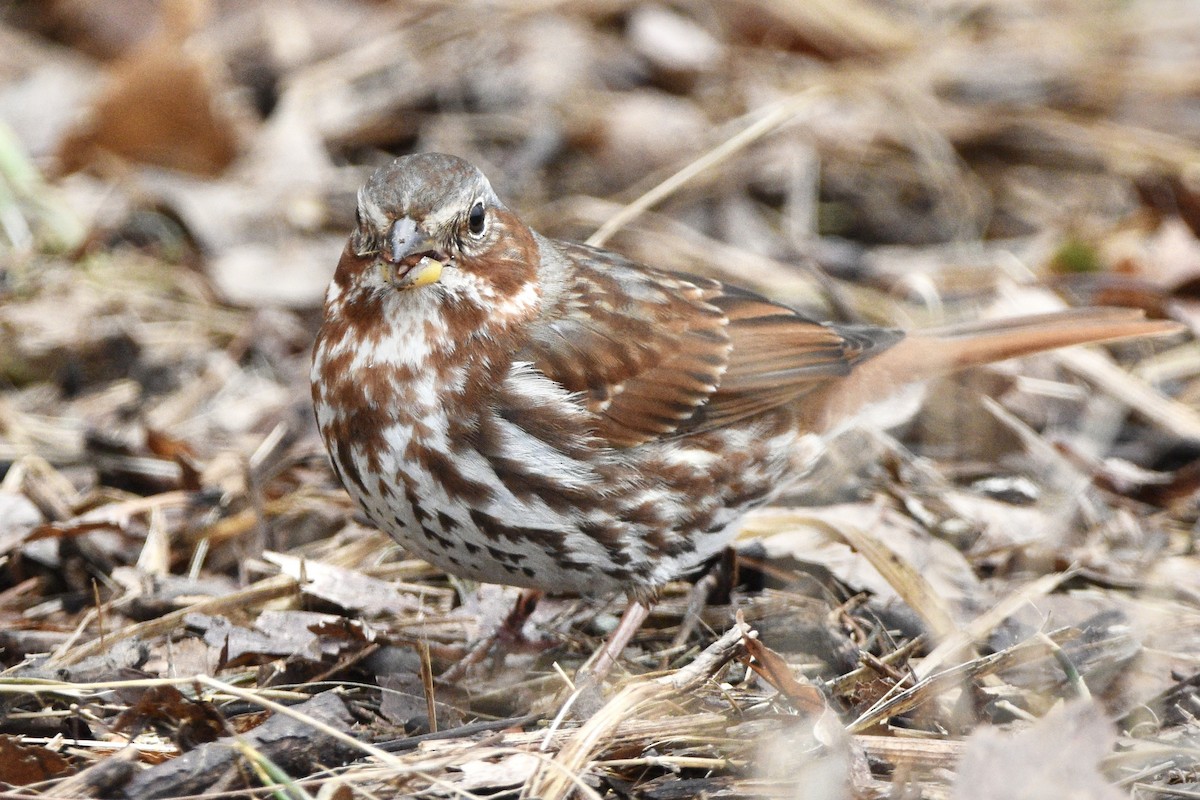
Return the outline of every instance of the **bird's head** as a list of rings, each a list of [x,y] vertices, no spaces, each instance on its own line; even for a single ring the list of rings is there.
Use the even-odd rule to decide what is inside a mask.
[[[426,306],[431,299],[448,306],[467,306],[499,312],[537,304],[538,247],[533,233],[500,201],[484,174],[471,164],[455,156],[431,153],[404,156],[377,170],[358,194],[355,227],[337,270],[332,291],[340,296],[368,295],[376,299],[388,294],[422,295],[421,305]]]

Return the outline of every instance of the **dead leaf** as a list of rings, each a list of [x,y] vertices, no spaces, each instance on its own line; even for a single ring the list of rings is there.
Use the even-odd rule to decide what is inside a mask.
[[[22,786],[43,782],[66,773],[71,767],[68,761],[58,753],[43,746],[22,744],[16,737],[0,734],[0,783]]]
[[[493,791],[496,787],[515,786],[521,785],[533,775],[543,761],[531,753],[513,753],[501,756],[475,759],[457,766],[463,775],[463,781],[456,786],[463,791],[484,790]]]
[[[59,149],[60,170],[67,173],[92,165],[105,154],[208,176],[216,176],[232,163],[238,152],[237,124],[223,105],[223,89],[213,67],[187,39],[196,20],[184,19],[205,3],[188,0],[177,0],[166,5],[165,30],[112,64],[107,85],[93,105],[89,118],[64,139]]]
[[[826,710],[827,704],[824,697],[818,689],[810,684],[802,684],[794,676],[786,661],[779,655],[756,638],[743,637],[743,643],[750,657],[746,664],[787,698],[794,708],[804,714],[819,715]]]
[[[24,542],[26,538],[43,520],[43,516],[36,506],[24,495],[16,492],[0,491],[0,556],[8,555],[17,547]]]
[[[263,554],[264,559],[279,566],[284,573],[299,579],[303,577],[307,581],[302,587],[303,593],[345,608],[359,611],[372,615],[392,613],[412,612],[420,608],[419,600],[399,592],[391,583],[373,578],[357,571],[273,552]]]
[[[113,724],[113,731],[129,731],[131,740],[148,727],[169,738],[185,753],[201,744],[213,741],[228,733],[228,727],[223,716],[218,709],[209,702],[187,698],[175,686],[156,686],[141,691],[137,701],[117,717]]]

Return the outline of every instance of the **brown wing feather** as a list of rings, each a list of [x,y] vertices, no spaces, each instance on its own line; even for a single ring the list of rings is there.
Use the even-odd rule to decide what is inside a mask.
[[[556,247],[569,278],[548,297],[541,321],[531,329],[531,340],[519,358],[532,361],[538,369],[570,390],[582,393],[599,420],[595,434],[618,448],[630,446],[671,434],[712,396],[728,363],[730,344],[724,313],[708,300],[720,294],[720,284],[702,279],[687,279],[646,268],[611,253],[566,243],[543,243],[543,247]]]
[[[562,255],[570,278],[547,297],[542,321],[531,330],[531,342],[521,356],[570,390],[582,393],[600,420],[595,434],[616,447],[626,447],[659,438],[718,427],[785,404],[835,377],[846,375],[855,363],[891,345],[900,335],[892,331],[820,324],[747,291],[702,278],[654,270],[611,253],[573,244],[545,243]]]
[[[727,293],[713,302],[726,312],[732,346],[730,364],[710,402],[682,429],[691,432],[720,427],[791,402],[812,391],[848,374],[859,363],[890,347],[903,337],[903,332],[891,329],[814,322],[791,309],[737,289],[727,289]]]

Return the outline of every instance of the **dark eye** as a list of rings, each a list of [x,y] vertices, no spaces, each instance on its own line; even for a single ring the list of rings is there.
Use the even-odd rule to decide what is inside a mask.
[[[486,219],[486,213],[482,201],[476,201],[469,213],[467,221],[469,232],[475,236],[479,236],[484,232]]]

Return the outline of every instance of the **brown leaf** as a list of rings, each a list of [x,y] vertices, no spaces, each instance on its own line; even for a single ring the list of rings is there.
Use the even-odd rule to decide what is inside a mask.
[[[819,715],[826,710],[826,699],[815,687],[803,684],[796,680],[783,657],[755,638],[743,637],[743,642],[750,657],[746,665],[784,695],[797,710],[806,714]]]
[[[118,61],[111,67],[109,84],[94,104],[90,118],[62,141],[58,154],[63,172],[73,172],[90,165],[104,153],[114,154],[126,159],[211,176],[219,174],[235,159],[239,148],[234,122],[217,101],[221,93],[208,63],[190,46],[184,46],[193,20],[176,21],[163,32]],[[190,5],[185,0],[171,4],[176,11]],[[198,9],[204,3],[190,3]]]
[[[0,783],[22,786],[42,782],[60,775],[70,769],[68,761],[59,754],[39,745],[27,745],[20,742],[14,737],[0,734]]]
[[[322,663],[360,651],[372,643],[373,634],[360,624],[330,615],[296,610],[264,611],[251,629],[233,624],[227,618],[196,613],[187,615],[186,620],[189,627],[202,631],[205,642],[212,647],[222,647],[221,668],[264,664],[278,658],[297,659],[317,663]]]
[[[203,743],[214,741],[227,733],[227,726],[223,716],[217,708],[207,701],[198,701],[186,697],[174,686],[157,686],[145,690],[134,704],[119,715],[112,726],[114,731],[131,730],[131,738],[146,728],[152,728],[161,735],[168,736],[184,753]]]

